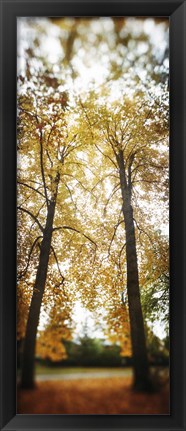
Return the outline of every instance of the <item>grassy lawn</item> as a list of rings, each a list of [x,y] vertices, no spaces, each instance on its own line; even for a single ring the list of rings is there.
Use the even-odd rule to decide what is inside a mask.
[[[112,372],[112,374],[116,373],[121,372],[125,373],[127,375],[131,375],[131,368],[111,367],[112,368],[106,367],[101,367],[103,368],[97,367],[49,367],[36,364],[36,375],[57,375],[55,374],[62,375],[70,374],[87,373]]]

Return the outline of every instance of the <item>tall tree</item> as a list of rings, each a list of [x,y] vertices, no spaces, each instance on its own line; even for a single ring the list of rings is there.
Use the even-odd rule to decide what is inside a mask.
[[[133,191],[139,182],[141,187],[145,186],[149,199],[152,192],[156,192],[165,186],[167,178],[166,173],[168,160],[166,146],[168,129],[167,122],[167,116],[159,109],[158,100],[154,101],[153,106],[149,106],[148,100],[143,99],[142,97],[124,98],[122,102],[109,104],[107,108],[96,96],[92,94],[90,99],[84,103],[80,102],[91,138],[96,147],[101,159],[101,163],[107,162],[106,172],[108,176],[108,165],[110,170],[115,166],[115,174],[119,181],[119,188],[115,188],[115,192],[120,191],[121,195],[120,199],[125,229],[127,273],[127,288],[131,333],[134,368],[134,388],[142,390],[149,389],[151,385],[149,374],[144,325],[140,296],[138,263],[135,231]]]
[[[57,253],[53,246],[54,242],[53,238],[57,235],[59,240],[60,232],[69,231],[95,246],[94,241],[81,230],[81,225],[77,220],[75,224],[68,211],[76,206],[72,196],[71,188],[74,183],[86,188],[73,174],[80,168],[76,164],[76,160],[72,155],[81,145],[76,143],[76,135],[73,127],[69,128],[66,119],[66,112],[68,104],[66,92],[59,90],[60,82],[49,72],[37,76],[37,84],[39,88],[32,91],[28,89],[25,94],[24,85],[24,78],[20,76],[22,91],[18,100],[19,120],[18,159],[18,179],[19,195],[18,209],[19,213],[26,215],[28,227],[32,231],[33,226],[36,226],[34,238],[29,251],[27,263],[25,269],[20,270],[20,279],[24,276],[28,269],[36,248],[38,249],[35,271],[35,280],[29,310],[24,343],[22,366],[22,387],[32,387],[34,383],[34,358],[36,342],[36,336],[45,289],[47,282],[47,275],[49,264],[51,260],[50,255],[53,253],[61,281],[58,286],[64,288],[64,277],[61,271]],[[24,258],[22,257],[20,263],[20,269],[23,264]],[[45,96],[39,93],[41,89]],[[67,117],[70,118],[70,112]]]
[[[40,175],[40,179],[42,187],[42,192],[22,179],[18,181],[21,186],[29,188],[39,195],[42,200],[42,209],[44,206],[46,213],[46,217],[44,227],[39,220],[39,214],[35,215],[29,208],[19,205],[17,209],[29,215],[33,222],[36,223],[40,231],[40,236],[34,241],[33,248],[39,239],[41,239],[39,246],[40,250],[36,275],[28,317],[24,344],[22,374],[22,387],[33,387],[34,359],[36,334],[38,326],[42,301],[46,282],[49,259],[51,249],[53,228],[56,203],[60,178],[61,167],[64,162],[63,154],[65,150],[60,144],[58,136],[56,145],[52,134],[56,126],[57,121],[64,121],[64,107],[62,102],[62,109],[59,110],[59,104],[57,112],[53,112],[52,124],[47,123],[43,112],[46,107],[41,105],[39,98],[36,94],[32,93],[19,97],[19,107],[21,119],[21,134],[19,144],[22,148],[26,144],[29,150],[34,153],[32,161],[37,162],[39,157]],[[54,156],[57,164],[57,168],[53,175],[50,175],[50,188],[46,172],[47,168],[47,161],[53,168],[54,160]],[[45,75],[45,81],[53,79]],[[50,103],[54,104],[54,98]],[[52,151],[48,148],[52,146]],[[57,85],[55,80],[54,86]],[[35,183],[37,182],[35,177]]]

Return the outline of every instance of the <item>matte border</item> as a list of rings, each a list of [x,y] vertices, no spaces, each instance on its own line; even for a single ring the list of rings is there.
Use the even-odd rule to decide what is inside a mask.
[[[179,431],[186,430],[185,409],[186,402],[185,391],[185,368],[184,359],[185,348],[184,335],[186,327],[185,322],[186,309],[184,287],[186,279],[186,266],[184,261],[186,240],[184,226],[184,217],[186,220],[186,151],[184,146],[185,130],[184,120],[186,111],[186,95],[185,88],[186,66],[186,0],[133,0],[105,1],[94,0],[76,1],[16,0],[0,0],[0,6],[2,35],[1,40],[1,95],[1,118],[3,128],[1,150],[0,183],[0,214],[1,218],[0,225],[1,239],[0,243],[1,285],[1,421],[1,430],[46,430],[51,431],[57,429],[70,431],[91,430],[129,430],[134,431],[146,429],[155,431],[172,430]],[[16,18],[20,16],[123,16],[165,16],[170,18],[170,173],[171,185],[170,189],[171,221],[170,225],[171,241],[171,298],[170,302],[171,308],[171,415],[36,415],[16,415],[16,287],[16,134]]]

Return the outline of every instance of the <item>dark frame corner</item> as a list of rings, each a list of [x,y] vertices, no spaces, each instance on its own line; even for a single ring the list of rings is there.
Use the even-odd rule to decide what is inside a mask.
[[[1,430],[51,430],[60,429],[64,431],[89,429],[98,431],[103,429],[112,430],[119,430],[124,429],[134,431],[145,429],[156,431],[170,430],[181,431],[186,430],[185,409],[186,402],[185,391],[185,371],[184,356],[185,350],[184,335],[186,308],[184,301],[184,284],[186,280],[186,266],[184,262],[186,242],[184,224],[186,217],[186,152],[184,146],[185,131],[186,95],[185,87],[186,67],[186,0],[82,0],[67,1],[59,0],[50,1],[40,0],[0,0],[2,39],[1,64],[2,80],[1,117],[3,129],[1,149],[1,165],[0,174],[1,220],[0,224],[1,234],[0,252],[1,256],[1,314],[2,318],[1,351]],[[166,16],[170,18],[170,164],[170,174],[171,184],[170,191],[171,221],[170,225],[171,237],[171,371],[171,414],[154,416],[136,415],[94,415],[63,415],[16,415],[16,361],[15,328],[16,298],[15,294],[16,264],[15,252],[16,248],[16,99],[16,16],[58,16],[117,16],[121,15],[136,16]]]

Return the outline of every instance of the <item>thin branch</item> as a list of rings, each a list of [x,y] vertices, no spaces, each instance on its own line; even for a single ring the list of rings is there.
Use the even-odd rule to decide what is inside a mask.
[[[69,230],[68,229],[78,233],[85,237],[87,239],[97,248],[97,244],[87,235],[75,228],[69,227],[71,226],[61,226],[57,228],[53,228],[53,231],[62,230],[60,229],[65,229]]]
[[[108,250],[108,257],[110,254],[110,252],[112,244],[116,234],[117,230],[121,223],[122,224],[124,222],[123,218],[120,222],[119,220],[118,223],[114,226],[114,230],[111,240]]]
[[[50,138],[52,133],[54,129],[54,126],[52,126],[48,135],[47,140],[47,146],[46,150],[47,156],[50,162],[51,168],[53,167],[53,162],[48,151],[48,147]]]
[[[33,187],[18,180],[17,183],[30,189],[36,192],[41,195],[41,196],[45,198],[45,195],[41,194],[43,193],[41,192],[37,189],[36,189]]]
[[[101,150],[96,143],[95,146],[102,155],[106,158],[110,160],[113,165],[114,165],[117,170],[118,168],[117,164],[113,161],[111,157],[103,152]]]
[[[123,251],[126,246],[126,243],[124,243],[120,250],[118,259],[118,263],[121,274],[122,273],[121,264],[121,256]]]
[[[52,245],[51,244],[51,249],[53,253],[54,257],[56,261],[57,267],[62,280],[62,285],[64,283],[65,279],[61,272],[59,264],[57,257],[57,256],[54,249]]]
[[[64,184],[69,193],[71,201],[73,204],[76,211],[77,211],[78,208],[77,207],[76,203],[74,201],[72,193],[69,187],[65,182]]]
[[[53,166],[53,162],[48,151],[48,149],[46,149],[46,153],[52,169]]]
[[[96,190],[96,188],[99,184],[103,183],[106,178],[109,178],[113,175],[110,173],[104,176],[98,181],[97,182],[92,188],[91,190],[92,192],[95,188]]]
[[[46,202],[44,202],[39,209],[35,217],[37,218],[39,216],[41,209],[45,206]],[[35,223],[35,221],[34,221],[31,226],[30,229],[30,233]]]
[[[74,179],[85,191],[89,193],[96,199],[97,199],[95,195],[89,190],[84,186],[82,182],[72,175],[70,174],[65,173],[62,175],[67,176],[68,176]]]
[[[38,184],[42,189],[43,185],[41,182],[29,179],[26,180],[34,184]]]
[[[141,228],[134,217],[133,216],[134,223],[135,221],[136,226],[139,231],[140,232],[146,235],[148,238],[151,244],[154,245],[152,240],[148,233]]]
[[[109,125],[108,123],[107,125],[107,129],[106,127],[107,131],[107,137],[113,151],[114,155],[117,161],[117,153],[115,149],[113,144],[112,139],[114,139],[112,135],[110,134]]]
[[[105,216],[107,209],[107,207],[110,201],[114,195],[120,188],[120,184],[117,184],[114,188],[107,200],[105,205],[103,213],[104,213]]]
[[[25,268],[22,272],[21,270],[20,276],[19,274],[18,279],[20,279],[25,275],[27,271],[29,266],[32,253],[37,242],[41,237],[42,239],[42,236],[38,236],[34,241],[32,245],[28,256],[28,260]]]
[[[159,184],[159,181],[157,180],[152,180],[142,179],[140,180],[134,180],[133,179],[132,184],[141,183],[145,183],[143,182],[147,183],[154,184]]]
[[[18,206],[18,210],[19,210],[26,213],[34,220],[35,220],[35,221],[39,227],[43,234],[44,230],[44,229],[39,221],[35,215],[30,212],[30,211],[26,209],[21,207],[22,206]]]
[[[82,108],[85,114],[85,116],[87,120],[91,134],[92,138],[94,137],[92,130],[93,123],[92,125],[91,123],[86,110],[82,102],[80,97],[79,96],[79,101]]]
[[[28,203],[31,196],[30,194],[29,196],[27,196],[21,201],[21,205],[23,205],[27,203],[27,201]],[[20,196],[19,195],[19,197],[20,197]]]
[[[29,116],[36,119],[37,124],[38,123],[38,119],[39,117],[42,121],[42,117],[40,117],[37,113],[37,115],[28,111],[22,107],[20,106],[19,105],[19,110],[20,110],[25,113]]]
[[[70,155],[69,154],[75,150],[76,150],[84,146],[83,144],[76,145],[72,146],[72,141],[67,148],[66,154],[65,155],[66,157]]]
[[[43,152],[42,135],[42,131],[40,131],[40,137],[39,141],[40,145],[40,159],[41,173],[43,182],[44,192],[46,200],[47,205],[48,207],[48,200],[46,184],[44,171],[43,164]]]

